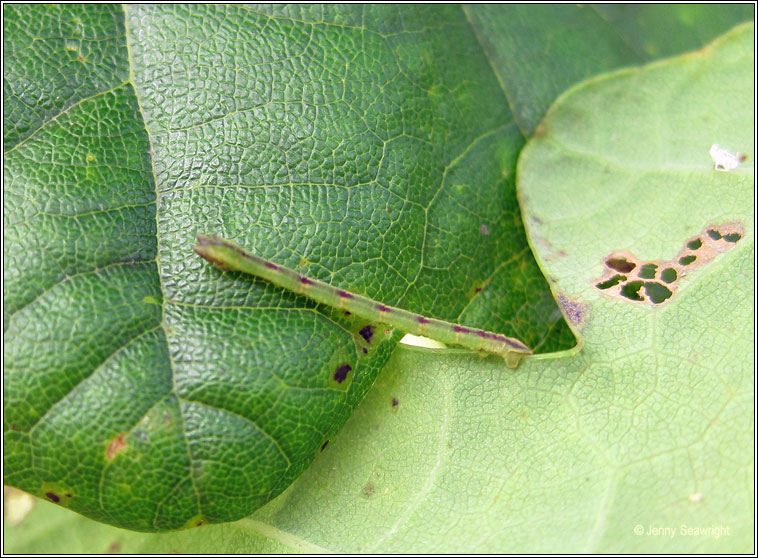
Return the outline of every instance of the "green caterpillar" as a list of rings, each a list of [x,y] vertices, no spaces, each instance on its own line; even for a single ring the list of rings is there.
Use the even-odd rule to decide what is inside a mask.
[[[519,340],[502,335],[422,316],[402,309],[391,307],[358,294],[354,294],[304,276],[291,269],[271,262],[247,252],[229,240],[216,236],[197,235],[198,244],[194,248],[195,252],[221,269],[248,273],[266,280],[277,286],[307,297],[317,302],[346,311],[366,320],[381,323],[405,332],[430,338],[445,343],[458,345],[467,349],[501,356],[509,368],[516,368],[523,356],[532,354],[531,350]]]

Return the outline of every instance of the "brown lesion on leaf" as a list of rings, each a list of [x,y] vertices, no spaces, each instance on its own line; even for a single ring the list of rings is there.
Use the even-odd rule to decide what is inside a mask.
[[[115,437],[109,444],[106,450],[106,459],[111,462],[118,454],[125,450],[129,446],[126,442],[126,438],[127,434],[123,433]]]
[[[199,514],[189,519],[181,529],[187,529],[201,526],[205,524],[209,523],[206,517],[201,514]]]
[[[604,259],[605,271],[601,277],[593,281],[595,288],[608,296],[631,302],[640,302],[658,306],[672,299],[679,285],[681,278],[690,271],[708,263],[719,255],[731,249],[744,235],[744,228],[737,220],[719,225],[707,225],[700,234],[685,241],[682,250],[671,260],[642,261],[630,252],[624,251],[615,252]]]
[[[367,482],[364,486],[361,491],[363,496],[366,498],[370,498],[374,495],[376,491],[376,487],[375,486],[372,482]]]

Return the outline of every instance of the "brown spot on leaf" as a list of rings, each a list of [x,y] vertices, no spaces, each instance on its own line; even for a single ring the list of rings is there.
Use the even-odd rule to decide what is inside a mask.
[[[362,492],[363,497],[369,498],[373,496],[376,490],[374,484],[370,482],[363,486],[361,493]]]
[[[111,441],[107,448],[106,452],[106,456],[107,460],[111,461],[120,453],[127,448],[126,437],[125,433],[117,436]]]
[[[56,494],[52,492],[47,492],[45,495],[47,498],[56,503],[60,503],[60,497]]]

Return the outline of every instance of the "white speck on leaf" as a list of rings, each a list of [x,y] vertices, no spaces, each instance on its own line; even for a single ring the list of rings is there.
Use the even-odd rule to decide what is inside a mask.
[[[715,164],[715,170],[726,172],[728,172],[738,167],[744,159],[743,155],[739,153],[735,154],[715,144],[710,147],[709,153]]]

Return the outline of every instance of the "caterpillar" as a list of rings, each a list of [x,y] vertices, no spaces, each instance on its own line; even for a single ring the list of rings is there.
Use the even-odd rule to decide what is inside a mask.
[[[404,332],[426,337],[449,344],[453,344],[484,354],[494,354],[502,357],[509,368],[516,368],[524,356],[532,354],[531,350],[519,340],[500,334],[463,326],[442,320],[427,317],[398,308],[389,306],[364,296],[339,289],[321,281],[306,277],[293,270],[249,253],[229,240],[218,236],[198,234],[194,251],[205,259],[223,270],[244,272],[264,279],[275,285],[334,308],[346,311],[368,321],[381,323]]]

